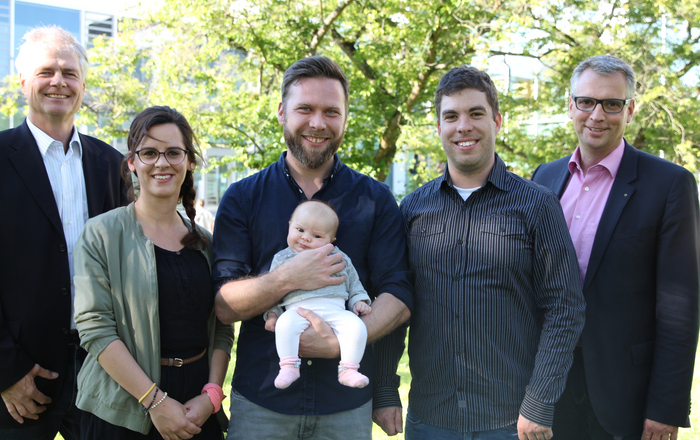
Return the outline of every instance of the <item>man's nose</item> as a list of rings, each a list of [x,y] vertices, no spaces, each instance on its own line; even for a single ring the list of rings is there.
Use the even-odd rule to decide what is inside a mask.
[[[603,108],[603,104],[599,102],[597,102],[593,110],[591,111],[590,118],[594,120],[601,120],[605,117],[605,113]]]
[[[53,77],[52,76],[51,84],[52,86],[61,87],[65,86],[65,79],[60,71],[56,71]]]
[[[326,128],[326,124],[325,119],[322,113],[323,112],[314,112],[311,116],[310,120],[309,121],[309,126],[314,129],[319,130],[323,130]]]

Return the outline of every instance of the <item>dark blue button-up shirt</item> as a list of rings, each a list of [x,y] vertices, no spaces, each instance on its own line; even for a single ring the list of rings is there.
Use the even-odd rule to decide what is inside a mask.
[[[387,186],[345,166],[336,155],[334,167],[321,188],[312,198],[330,203],[338,213],[340,223],[335,244],[350,257],[366,290],[372,298],[388,291],[412,309],[413,302],[402,222],[396,201]],[[294,208],[307,197],[288,172],[284,152],[278,161],[260,172],[231,185],[223,197],[217,212],[213,247],[215,255],[213,275],[218,287],[230,280],[263,274],[268,271],[274,254],[287,246],[288,223]],[[236,366],[232,386],[250,401],[273,411],[286,414],[325,415],[360,407],[371,399],[372,387],[358,389],[341,386],[337,379],[338,359],[302,359],[300,379],[284,390],[275,389],[273,382],[279,370],[279,360],[275,348],[274,334],[265,330],[262,315],[242,323],[238,341]],[[373,381],[373,347],[368,345],[359,370]]]

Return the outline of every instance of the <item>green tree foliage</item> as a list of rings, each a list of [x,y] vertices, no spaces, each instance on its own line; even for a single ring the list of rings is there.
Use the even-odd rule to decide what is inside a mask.
[[[398,151],[423,152],[424,144],[436,146],[431,100],[438,77],[450,66],[470,62],[477,52],[487,46],[487,39],[499,39],[506,14],[505,2],[366,1],[344,0],[335,3],[321,2],[188,0],[184,1],[165,1],[163,6],[142,21],[123,28],[115,50],[103,44],[95,50],[108,71],[131,74],[119,66],[129,57],[113,56],[125,52],[137,57],[144,83],[132,100],[173,105],[184,112],[197,125],[200,136],[212,145],[231,147],[232,153],[228,159],[244,167],[260,168],[274,161],[285,148],[276,115],[283,72],[294,61],[308,55],[326,55],[338,61],[347,73],[351,83],[350,115],[342,154],[345,161],[362,171],[384,180]],[[91,95],[97,100],[95,107],[109,108],[113,95],[102,88]],[[141,41],[140,50],[134,51],[133,44]]]
[[[90,91],[80,121],[96,126],[104,138],[124,136],[129,118],[148,105],[171,105],[184,113],[193,125],[203,146],[230,147],[228,160],[243,168],[259,169],[276,160],[285,147],[276,115],[283,72],[293,61],[308,55],[325,55],[337,61],[349,76],[351,87],[349,122],[341,154],[346,163],[381,180],[386,177],[393,160],[408,160],[416,185],[438,174],[444,157],[436,131],[433,95],[440,76],[452,66],[469,63],[485,69],[488,57],[518,55],[539,59],[545,67],[534,81],[506,84],[500,79],[502,113],[505,121],[496,149],[514,171],[528,176],[537,164],[569,153],[576,145],[575,134],[567,121],[568,81],[574,66],[588,56],[609,52],[629,61],[638,73],[637,113],[626,137],[641,149],[655,153],[664,152],[665,157],[695,170],[700,142],[698,71],[700,10],[692,0],[654,0],[604,3],[585,0],[469,0],[308,0],[164,0],[142,20],[121,23],[117,39],[98,41],[90,55],[93,66],[88,81]],[[0,110],[8,114],[17,104],[9,101]],[[557,123],[547,123],[553,115],[559,118]]]
[[[560,112],[568,107],[569,78],[576,65],[589,56],[600,54],[615,55],[629,62],[637,74],[636,116],[626,130],[626,137],[635,147],[664,157],[697,173],[700,147],[700,9],[695,2],[688,0],[677,1],[651,0],[634,2],[620,1],[607,2],[570,0],[564,0],[531,6],[519,19],[519,24],[531,37],[523,46],[525,54],[538,58],[548,67],[540,76],[540,94],[537,100],[530,98],[512,103],[511,112],[519,118],[527,118],[528,110],[546,114]],[[572,128],[568,124],[543,133],[533,139],[518,132],[512,136],[513,152],[524,159],[520,164],[525,175],[538,163],[554,159],[572,151],[576,145],[576,138]]]

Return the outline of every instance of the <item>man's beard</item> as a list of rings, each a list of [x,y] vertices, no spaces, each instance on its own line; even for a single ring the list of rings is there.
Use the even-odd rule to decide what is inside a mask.
[[[295,135],[290,132],[285,124],[283,128],[283,132],[285,141],[289,150],[296,160],[302,165],[310,169],[318,169],[327,163],[334,155],[338,150],[343,139],[343,134],[338,138],[331,138],[327,147],[322,150],[313,150],[305,149],[302,138],[300,134]],[[311,133],[310,137],[317,136]],[[325,135],[318,137],[327,137]]]

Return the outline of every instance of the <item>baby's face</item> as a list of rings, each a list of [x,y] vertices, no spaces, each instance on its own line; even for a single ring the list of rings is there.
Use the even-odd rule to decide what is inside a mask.
[[[325,245],[331,243],[335,240],[335,233],[331,231],[327,221],[322,218],[316,218],[310,213],[302,211],[295,213],[290,222],[287,240],[288,246],[295,252],[299,252],[308,249],[315,249]]]

